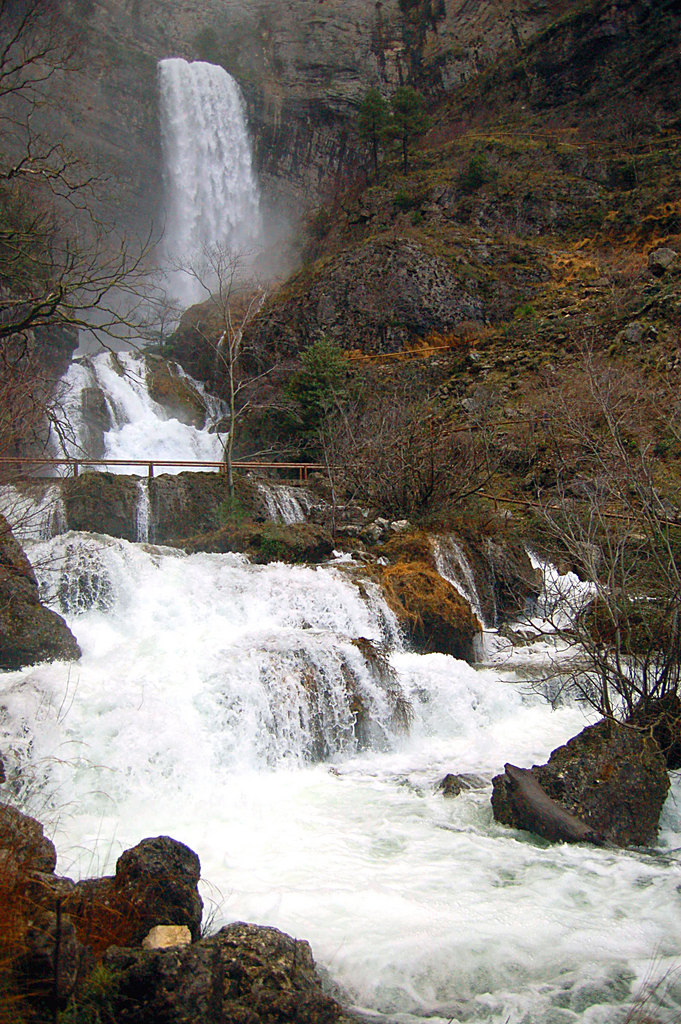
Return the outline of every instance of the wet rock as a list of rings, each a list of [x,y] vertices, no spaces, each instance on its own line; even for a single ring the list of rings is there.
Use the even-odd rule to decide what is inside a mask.
[[[51,874],[55,870],[56,860],[56,851],[53,843],[44,834],[42,825],[35,819],[6,804],[0,804],[0,855],[5,872],[11,862],[14,872]]]
[[[158,356],[145,354],[147,385],[150,397],[163,407],[169,417],[200,429],[204,429],[206,418],[206,409],[205,402],[200,393],[180,371],[177,365]]]
[[[549,799],[559,804],[563,811],[577,818],[594,834],[619,846],[648,845],[655,841],[660,813],[669,787],[664,758],[655,741],[628,726],[603,720],[583,730],[566,744],[553,751],[547,764],[532,767],[529,774]],[[555,838],[550,829],[543,828],[535,810],[527,810],[528,799],[518,799],[518,781],[507,772],[493,779],[492,804],[495,820],[518,828],[525,828],[551,839]]]
[[[338,1024],[345,1020],[340,1005],[323,993],[309,944],[292,938],[276,929],[235,922],[213,936],[188,947],[155,951],[111,949],[104,958],[105,966],[116,975],[117,984],[111,1000],[113,1017],[118,1024],[174,1024],[180,1021],[190,1024],[275,1024]]]
[[[485,558],[493,587],[497,616],[502,619],[514,617],[526,611],[528,605],[536,601],[541,589],[541,573],[533,567],[522,543],[509,541],[504,543],[489,539],[485,546]]]
[[[155,924],[187,925],[194,940],[199,936],[202,911],[202,903],[197,887],[200,876],[200,859],[189,847],[167,836],[143,839],[138,845],[122,854],[116,865],[115,886],[123,894],[128,894],[139,905],[141,914],[149,924],[139,921],[139,942]]]
[[[198,892],[200,865],[198,856],[185,845],[169,837],[162,836],[143,840],[135,847],[123,853],[117,863],[115,876],[84,880],[77,882],[64,907],[76,922],[81,939],[98,954],[112,945],[138,946],[156,925],[178,925],[187,927],[194,940],[199,936],[203,903]]]
[[[139,499],[138,480],[128,476],[103,472],[88,472],[63,480],[62,495],[68,529],[101,533],[131,541],[137,540],[137,508]]]
[[[530,770],[519,768],[511,764],[506,764],[503,778],[504,796],[506,803],[504,810],[512,816],[515,827],[532,832],[546,839],[556,842],[583,842],[602,843],[602,837],[575,815],[570,813],[560,804],[548,796]],[[495,804],[496,789],[493,796],[493,804],[496,818],[499,802],[498,797]]]
[[[484,788],[487,784],[485,780],[476,775],[464,773],[460,774],[449,773],[443,777],[436,789],[445,797],[453,798],[464,792],[474,789]]]
[[[79,659],[81,652],[76,640],[61,616],[43,606],[40,601],[37,581],[29,562],[5,520],[0,515],[0,669],[15,669],[45,661]]]
[[[648,257],[648,268],[654,275],[660,277],[678,266],[679,259],[678,254],[675,250],[667,247],[662,247],[651,252]]]
[[[386,599],[395,612],[408,639],[414,650],[425,653],[432,652],[444,653],[472,662],[474,658],[473,642],[480,631],[480,623],[467,602],[450,583],[443,579],[436,570],[424,562],[398,562],[380,570],[379,577]]]

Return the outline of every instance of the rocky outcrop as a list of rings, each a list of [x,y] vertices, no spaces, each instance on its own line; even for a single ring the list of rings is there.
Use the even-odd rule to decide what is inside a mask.
[[[332,536],[321,527],[305,523],[288,525],[269,523],[244,523],[237,525],[225,526],[218,530],[204,535],[194,536],[191,540],[180,542],[187,553],[204,552],[244,552],[257,564],[279,561],[290,563],[316,563],[324,561],[331,556],[334,546]]]
[[[139,498],[138,483],[135,478],[106,472],[88,472],[65,479],[62,485],[62,492],[66,521],[69,529],[103,533],[131,541],[137,540],[137,526],[136,515]]]
[[[61,616],[43,606],[40,601],[38,585],[30,563],[14,538],[4,518],[0,516],[0,669],[15,669],[45,661],[79,659],[81,652],[76,640]]]
[[[276,929],[237,922],[226,926],[214,936],[184,948],[151,951],[110,949],[103,962],[116,979],[109,998],[113,1018],[120,1024],[167,1024],[178,1021],[194,1024],[210,1021],[216,1024],[338,1024],[345,1020],[340,1006],[322,991],[309,943],[292,938]]]
[[[408,641],[414,650],[423,653],[445,653],[470,662],[474,660],[474,641],[480,630],[480,624],[467,602],[450,583],[441,577],[437,571],[424,562],[399,562],[381,569],[378,575],[386,600],[396,614]]]
[[[69,1020],[114,1020],[120,1024],[203,1024],[208,1020],[220,1024],[341,1024],[346,1020],[339,1005],[323,992],[309,944],[271,928],[241,923],[230,924],[212,938],[198,940],[202,906],[197,888],[200,872],[199,858],[186,846],[168,837],[147,838],[119,857],[115,877],[73,882],[54,875],[55,850],[37,821],[6,805],[0,805],[0,898],[3,910],[3,996],[30,1010],[31,1022],[46,1024],[68,1007]],[[168,945],[170,929],[155,929],[163,938],[162,946],[139,948],[151,928],[160,924],[173,924],[173,945]],[[93,974],[95,955],[102,965]],[[195,942],[187,944],[187,929]]]
[[[265,351],[269,358],[295,355],[314,338],[327,337],[343,348],[356,348],[369,353],[397,351],[410,341],[436,333],[446,333],[462,323],[482,319],[483,305],[468,283],[448,261],[406,238],[366,243],[346,251],[310,271],[302,272],[265,307],[246,333],[246,347],[255,354]]]
[[[655,741],[629,726],[604,720],[585,729],[566,744],[554,750],[547,764],[533,767],[528,771],[511,766],[493,780],[492,805],[495,819],[504,824],[534,832],[552,841],[593,841],[598,837],[622,847],[652,844],[655,840],[659,818],[669,787],[664,758]],[[542,799],[542,795],[557,805],[557,809]]]

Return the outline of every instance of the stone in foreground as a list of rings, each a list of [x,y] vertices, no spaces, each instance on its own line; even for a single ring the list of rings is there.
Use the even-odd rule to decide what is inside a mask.
[[[495,820],[513,827],[531,831],[552,841],[607,841],[621,847],[649,845],[655,843],[659,818],[669,786],[664,757],[655,741],[634,729],[612,721],[603,720],[587,728],[552,753],[547,764],[523,770],[507,765],[506,773],[493,779],[492,804]],[[562,811],[565,834],[560,834],[557,823],[561,815],[540,798],[539,790]]]
[[[309,944],[292,938],[274,928],[233,922],[214,936],[184,947],[164,950],[110,949],[105,955],[104,964],[118,979],[113,1009],[117,1024],[202,1024],[209,1021],[213,1024],[340,1024],[346,1020],[339,1005],[322,991]]]

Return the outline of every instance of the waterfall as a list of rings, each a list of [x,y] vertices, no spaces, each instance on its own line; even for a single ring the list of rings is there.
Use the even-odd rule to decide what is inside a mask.
[[[176,57],[159,62],[159,77],[161,108],[161,132],[165,172],[166,210],[165,250],[172,294],[186,306],[208,295],[190,275],[176,269],[196,263],[207,248],[219,247],[236,254],[243,254],[253,249],[260,234],[259,194],[253,168],[243,100],[237,83],[222,67],[203,62],[188,62]]]
[[[433,552],[438,573],[446,580],[451,583],[468,602],[475,615],[484,623],[484,617],[472,569],[460,544],[451,535],[432,538]]]
[[[283,484],[256,481],[256,487],[261,497],[266,514],[272,521],[285,523],[289,525],[306,521],[309,512],[315,500],[312,494],[304,488]]]
[[[58,454],[74,458],[89,458],[186,461],[221,461],[222,446],[218,435],[210,429],[225,415],[222,403],[206,393],[201,384],[176,368],[178,379],[186,381],[205,409],[205,423],[202,428],[180,421],[150,396],[147,380],[147,365],[143,356],[133,351],[114,354],[107,352],[73,362],[62,380],[61,403],[70,426],[69,435],[62,439]],[[122,473],[147,472],[139,467],[122,465],[109,467],[109,471]],[[180,472],[177,468],[165,468],[163,472]]]
[[[21,489],[11,484],[0,486],[0,511],[9,524],[17,540],[22,544],[49,539],[63,533],[65,529],[66,515],[59,485],[46,480],[37,480],[24,483]]]

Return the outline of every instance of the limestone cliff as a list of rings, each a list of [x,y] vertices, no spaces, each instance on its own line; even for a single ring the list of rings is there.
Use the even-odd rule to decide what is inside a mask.
[[[161,168],[156,89],[156,61],[170,55],[221,63],[240,81],[247,102],[259,173],[269,204],[290,212],[313,203],[354,165],[358,142],[352,131],[356,104],[371,85],[388,92],[407,80],[435,95],[470,77],[493,60],[500,51],[517,46],[560,15],[570,4],[495,0],[256,0],[62,0],[65,26],[77,41],[79,72],[65,79],[59,101],[62,134],[109,175],[121,214],[130,226],[139,226],[143,214],[160,221]]]

